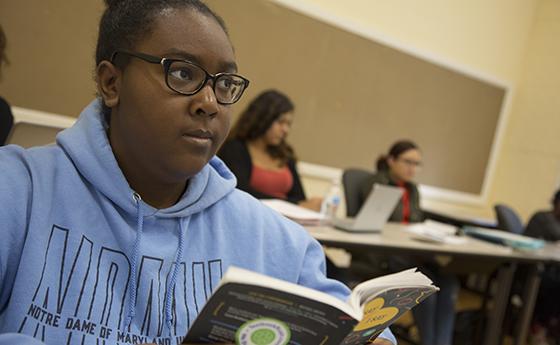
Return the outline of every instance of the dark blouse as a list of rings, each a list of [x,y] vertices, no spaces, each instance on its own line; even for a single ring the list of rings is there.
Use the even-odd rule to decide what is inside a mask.
[[[530,220],[525,231],[525,235],[550,241],[560,241],[560,220],[556,217],[552,211],[541,211],[533,215]]]
[[[9,105],[4,99],[0,97],[0,146],[5,144],[8,136],[13,125],[14,119]]]
[[[237,187],[249,193],[259,199],[266,199],[275,198],[274,196],[255,190],[250,184],[253,165],[251,157],[246,143],[236,139],[225,142],[217,154],[231,170],[237,179]],[[287,194],[286,200],[293,203],[297,203],[306,199],[299,175],[296,169],[296,161],[290,160],[287,164],[293,178],[293,183],[292,187]]]

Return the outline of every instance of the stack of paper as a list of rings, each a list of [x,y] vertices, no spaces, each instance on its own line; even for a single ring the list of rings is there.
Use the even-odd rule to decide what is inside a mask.
[[[425,222],[411,225],[407,227],[408,231],[415,234],[418,237],[416,238],[421,240],[439,243],[452,244],[462,244],[466,242],[466,239],[455,235],[458,229],[454,226],[439,222],[431,220],[426,220]]]
[[[327,218],[322,214],[299,206],[280,199],[265,199],[261,200],[265,205],[271,208],[286,217],[299,223],[303,225],[317,225],[321,224],[326,221]]]

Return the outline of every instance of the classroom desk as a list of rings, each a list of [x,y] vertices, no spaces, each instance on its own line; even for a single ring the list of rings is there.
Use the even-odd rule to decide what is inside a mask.
[[[481,263],[488,266],[493,265],[498,266],[497,285],[498,294],[494,298],[494,305],[490,312],[483,340],[483,345],[500,345],[504,316],[508,303],[509,294],[516,263],[531,263],[535,267],[548,260],[548,253],[535,254],[515,251],[510,248],[493,244],[472,238],[466,236],[466,242],[460,245],[444,244],[435,243],[418,240],[416,235],[407,231],[405,225],[393,223],[388,223],[380,234],[370,234],[352,233],[335,229],[329,226],[307,226],[306,228],[312,236],[324,245],[354,250],[373,250],[377,253],[389,253],[397,255],[412,254],[428,258],[432,258],[437,255],[445,255],[450,257],[454,260],[464,260],[471,263]],[[526,295],[538,290],[540,279],[538,268],[529,275],[528,287],[531,291],[526,291]],[[517,331],[515,344],[523,344],[527,334],[528,323],[524,322],[520,326],[525,328]],[[534,300],[530,305],[522,312],[531,314],[534,306]],[[522,320],[530,319],[530,315],[523,314]]]

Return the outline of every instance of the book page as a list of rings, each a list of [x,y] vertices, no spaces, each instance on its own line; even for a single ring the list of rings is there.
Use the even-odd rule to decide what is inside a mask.
[[[398,287],[429,287],[435,290],[439,289],[432,285],[432,281],[426,276],[417,270],[417,268],[412,268],[400,272],[379,277],[361,283],[354,288],[349,301],[350,305],[355,309],[361,308],[363,304],[371,298],[371,296],[378,294],[388,289]]]
[[[355,327],[351,333],[344,339],[341,345],[356,345],[369,344],[374,341],[382,331],[393,323],[407,311],[411,309],[420,303],[426,298],[438,290],[433,287],[426,287],[392,288],[373,296],[365,304],[363,310],[363,318]]]

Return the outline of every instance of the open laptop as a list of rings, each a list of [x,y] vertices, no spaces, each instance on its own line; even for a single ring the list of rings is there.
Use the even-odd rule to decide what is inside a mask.
[[[337,218],[333,219],[333,226],[342,230],[357,232],[380,232],[383,228],[402,196],[403,190],[398,187],[375,184],[367,199],[355,218]]]

